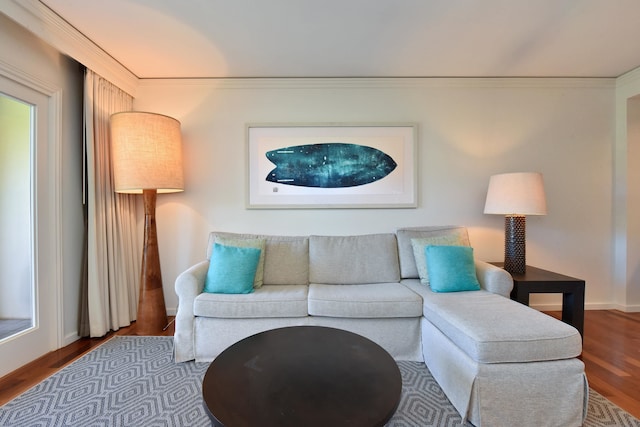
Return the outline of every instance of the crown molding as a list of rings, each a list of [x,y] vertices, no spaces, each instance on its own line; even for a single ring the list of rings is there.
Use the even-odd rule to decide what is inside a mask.
[[[624,93],[628,96],[634,96],[640,93],[640,67],[639,67],[622,75],[616,79],[616,86],[619,93]]]
[[[605,88],[611,89],[615,87],[615,78],[547,78],[527,77],[505,78],[499,77],[493,78],[453,77],[391,77],[389,78],[173,78],[139,79],[139,87],[170,86],[203,86],[221,89],[291,89],[362,88],[368,89],[383,88],[434,88],[451,87],[474,88]]]
[[[138,79],[135,75],[66,21],[38,0],[3,0],[0,4],[0,12],[4,14],[9,18],[25,28],[62,53],[71,57],[128,93],[134,97],[138,84]]]

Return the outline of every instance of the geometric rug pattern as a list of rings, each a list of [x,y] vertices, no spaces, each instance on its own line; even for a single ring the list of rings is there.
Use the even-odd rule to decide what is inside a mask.
[[[200,384],[209,364],[190,362],[177,364],[173,362],[173,337],[130,337],[116,336],[59,371],[0,408],[0,426],[26,427],[99,426],[211,426],[203,406]],[[387,425],[394,427],[436,426],[441,427],[462,426],[461,419],[423,363],[413,362],[398,362],[402,376],[403,386],[400,405],[394,416]],[[640,427],[640,421],[591,390],[587,419],[584,425],[591,427],[618,426]]]

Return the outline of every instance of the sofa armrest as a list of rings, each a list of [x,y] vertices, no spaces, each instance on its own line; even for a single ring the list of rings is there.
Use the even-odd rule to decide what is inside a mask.
[[[482,289],[501,295],[507,298],[510,298],[510,294],[513,287],[513,281],[512,277],[508,272],[501,268],[483,261],[475,260],[476,274]]]
[[[175,362],[183,362],[195,359],[194,344],[194,324],[195,320],[194,311],[194,300],[202,292],[209,264],[209,261],[202,261],[180,274],[177,278],[175,284],[175,290],[178,297],[178,306],[175,321],[174,346]]]

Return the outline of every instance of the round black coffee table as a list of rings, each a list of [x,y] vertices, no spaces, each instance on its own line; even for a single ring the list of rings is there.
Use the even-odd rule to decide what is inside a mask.
[[[402,382],[399,368],[391,356],[377,344],[359,335],[342,330],[323,327],[302,326],[271,330],[251,336],[229,347],[212,362],[204,377],[203,384],[204,405],[214,425],[227,427],[258,426],[263,427],[306,426],[338,427],[343,426],[383,426],[394,414],[400,400]]]

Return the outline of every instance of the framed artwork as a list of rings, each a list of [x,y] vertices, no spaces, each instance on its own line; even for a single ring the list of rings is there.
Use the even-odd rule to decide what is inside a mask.
[[[247,209],[334,208],[415,208],[417,204],[416,154],[417,124],[248,124],[247,129],[248,159],[248,178]]]

